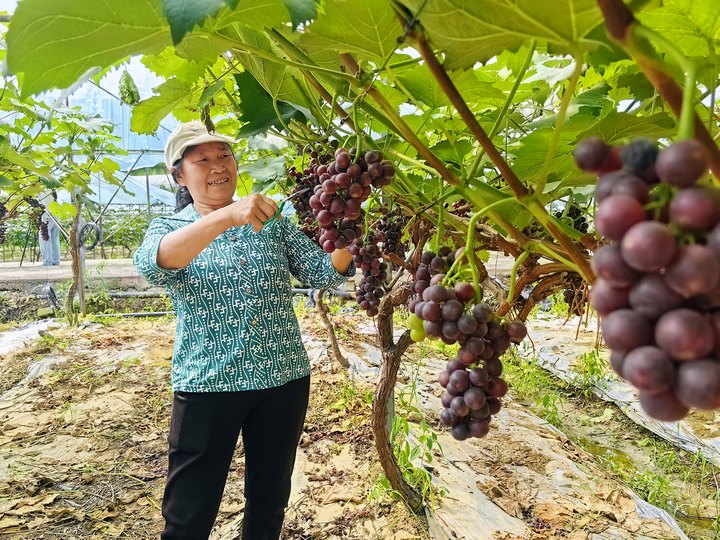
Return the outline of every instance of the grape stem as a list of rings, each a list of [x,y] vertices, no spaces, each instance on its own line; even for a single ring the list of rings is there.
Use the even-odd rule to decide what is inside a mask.
[[[513,86],[508,95],[489,133],[490,140],[497,134],[502,119],[506,117],[507,112],[524,77],[531,64],[536,48],[536,41],[534,38],[530,43],[528,51],[524,62],[515,79]],[[485,154],[484,150],[481,146],[468,174],[466,178],[471,179],[476,176],[480,165]]]
[[[437,227],[434,244],[435,252],[439,250],[440,243],[444,233],[444,213],[445,207],[444,196],[445,186],[443,180],[439,178],[439,189],[438,212],[438,216]]]
[[[517,278],[518,269],[524,262],[527,258],[529,254],[529,250],[526,250],[516,259],[511,272],[509,289],[506,301],[507,303],[511,303],[515,295],[515,290]]]
[[[557,148],[570,101],[574,93],[575,88],[582,72],[583,63],[581,55],[575,55],[574,58],[575,65],[571,76],[562,98],[559,110],[557,111],[555,126],[540,176],[538,183],[534,190],[534,194],[538,196],[542,195],[545,188],[550,167],[554,159],[554,155]]]
[[[475,302],[479,304],[482,300],[482,294],[480,288],[478,271],[476,266],[474,246],[474,237],[475,227],[479,219],[489,212],[493,210],[501,205],[514,200],[513,198],[509,197],[495,202],[485,207],[473,214],[469,221],[466,242],[465,251],[462,253],[467,257],[472,275],[473,281],[473,285],[475,292]]]
[[[434,77],[476,139],[499,170],[505,180],[519,200],[525,198],[529,192],[489,138],[468,106],[438,59],[427,40],[417,27],[407,34],[420,53]]]
[[[373,86],[369,86],[363,90],[377,104],[398,133],[402,135],[407,141],[411,143],[433,168],[435,168],[445,181],[452,185],[457,185],[461,182],[456,175],[450,171],[442,160],[435,154],[422,142],[414,131],[402,118],[395,109],[379,91]],[[361,74],[361,69],[357,62],[350,54],[342,53],[340,56],[343,63],[352,74],[358,78]],[[361,84],[360,79],[354,79],[354,85]]]

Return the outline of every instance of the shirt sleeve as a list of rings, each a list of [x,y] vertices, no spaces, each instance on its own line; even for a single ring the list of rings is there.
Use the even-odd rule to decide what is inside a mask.
[[[140,276],[150,283],[157,286],[165,286],[176,276],[184,269],[166,269],[159,266],[157,262],[157,256],[161,240],[167,234],[176,229],[165,220],[161,218],[156,218],[151,223],[138,250],[134,254],[133,261]]]
[[[336,288],[343,284],[346,279],[355,276],[355,267],[352,261],[345,275],[340,273],[333,266],[330,255],[322,250],[318,245],[297,229],[289,219],[284,218],[279,221],[282,227],[286,252],[290,271],[297,279],[313,288],[322,289]]]

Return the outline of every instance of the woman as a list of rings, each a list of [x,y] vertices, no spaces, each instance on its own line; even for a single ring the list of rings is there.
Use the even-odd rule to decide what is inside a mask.
[[[141,276],[153,284],[166,286],[178,315],[172,367],[173,404],[170,424],[168,477],[162,505],[165,527],[161,539],[207,539],[215,521],[238,436],[242,433],[245,455],[245,509],[242,538],[249,540],[278,539],[290,491],[290,479],[308,402],[310,368],[291,301],[290,274],[314,288],[336,287],[355,272],[347,249],[326,254],[284,218],[262,225],[278,211],[274,201],[258,193],[235,201],[237,169],[229,138],[208,132],[200,121],[179,125],[166,142],[165,161],[177,183],[188,191],[193,202],[173,216],[154,219],[133,259]]]

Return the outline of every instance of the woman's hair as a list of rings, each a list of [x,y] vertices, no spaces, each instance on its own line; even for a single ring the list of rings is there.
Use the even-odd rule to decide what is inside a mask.
[[[194,202],[192,196],[186,186],[178,185],[178,189],[175,195],[176,202],[175,207],[175,214]],[[184,151],[180,159],[173,164],[173,169],[172,176],[177,184],[177,176],[181,171],[183,161],[186,156],[195,146],[189,146]],[[232,154],[232,149],[229,144],[225,143],[225,144]]]
[[[178,184],[178,188],[175,194],[175,213],[178,213],[186,207],[194,202],[192,196],[186,186],[180,185]],[[173,169],[172,176],[176,183],[178,183],[177,176],[180,173],[184,157],[187,152],[187,149],[183,154],[183,156],[173,164]]]

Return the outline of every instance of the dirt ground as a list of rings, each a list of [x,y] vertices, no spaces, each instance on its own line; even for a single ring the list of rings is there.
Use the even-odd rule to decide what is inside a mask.
[[[9,538],[56,539],[157,538],[161,527],[160,505],[166,466],[166,440],[171,400],[168,378],[175,321],[166,319],[113,321],[111,326],[89,324],[78,331],[61,328],[48,331],[41,340],[2,358],[0,421],[0,536]],[[285,539],[332,538],[427,538],[425,523],[398,504],[369,504],[366,498],[381,469],[373,458],[372,438],[369,426],[370,408],[360,387],[350,388],[344,375],[316,368],[312,383],[312,400],[301,444],[305,486],[287,511]],[[239,447],[234,460],[214,538],[236,538],[243,506],[242,486],[243,456]],[[26,384],[19,384],[30,364],[41,359],[53,364],[49,371]]]
[[[444,360],[428,349],[413,346],[408,353],[396,391],[398,398],[414,394],[417,402],[410,407],[398,405],[411,420],[410,439],[423,436],[422,420],[438,434],[428,451],[434,459],[417,464],[433,474],[436,497],[430,517],[413,515],[404,505],[394,502],[380,480],[381,471],[370,428],[371,400],[379,362],[371,325],[364,316],[336,315],[342,347],[354,364],[353,376],[333,368],[326,352],[324,332],[315,316],[303,317],[302,324],[313,369],[311,401],[299,453],[283,538],[300,540],[341,539],[572,540],[678,539],[677,533],[660,519],[640,519],[636,501],[626,488],[599,468],[595,458],[529,411],[527,406],[509,397],[486,439],[458,443],[437,425],[439,386],[433,381]],[[157,538],[162,524],[160,506],[166,466],[166,440],[171,400],[169,373],[174,328],[174,318],[107,320],[72,329],[60,325],[46,329],[39,338],[0,358],[0,537],[57,540],[122,538],[133,539]],[[244,502],[242,491],[243,454],[238,447],[212,540],[238,539]],[[29,367],[38,376],[25,379]]]

